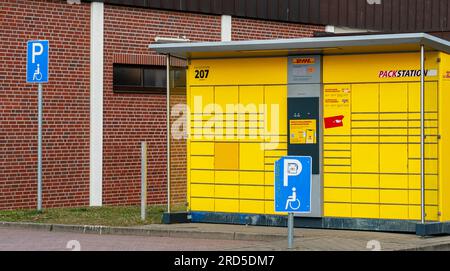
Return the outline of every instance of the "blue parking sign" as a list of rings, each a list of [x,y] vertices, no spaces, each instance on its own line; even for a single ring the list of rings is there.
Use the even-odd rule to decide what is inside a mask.
[[[31,40],[33,41],[28,41],[27,46],[27,60],[26,83],[48,83],[49,49],[49,42],[46,40]]]
[[[311,213],[311,192],[312,166],[312,158],[308,156],[286,156],[275,162],[275,182],[274,186],[275,190],[275,212],[309,213]]]

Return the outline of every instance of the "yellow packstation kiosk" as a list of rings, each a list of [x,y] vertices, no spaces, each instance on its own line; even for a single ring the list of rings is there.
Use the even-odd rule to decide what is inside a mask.
[[[284,155],[304,155],[312,157],[312,212],[296,219],[296,226],[330,228],[417,232],[421,234],[450,233],[450,227],[445,226],[450,219],[450,124],[446,120],[450,112],[450,42],[422,33],[412,34],[401,34],[327,37],[281,40],[169,44],[153,44],[149,47],[160,53],[188,59],[187,82],[187,103],[189,109],[187,151],[187,194],[188,210],[194,222],[234,223],[268,225],[283,225],[286,217],[274,212],[274,162]]]

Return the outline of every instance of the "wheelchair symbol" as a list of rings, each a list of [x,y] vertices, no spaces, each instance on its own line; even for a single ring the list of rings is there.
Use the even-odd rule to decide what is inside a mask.
[[[293,191],[291,196],[289,196],[286,202],[285,210],[298,210],[300,207],[300,202],[298,198],[297,197],[296,188],[294,187],[293,186],[292,191]],[[290,207],[290,209],[287,208]]]
[[[40,66],[41,65],[37,64],[37,67],[33,75],[33,80],[40,81],[42,78],[42,73],[40,71]]]

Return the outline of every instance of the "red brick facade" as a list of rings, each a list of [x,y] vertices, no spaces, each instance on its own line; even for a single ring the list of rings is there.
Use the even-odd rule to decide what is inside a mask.
[[[0,209],[34,208],[36,204],[37,108],[37,85],[25,84],[26,41],[32,39],[48,39],[50,43],[50,83],[44,85],[43,170],[43,207],[80,206],[89,205],[89,150],[90,92],[89,88],[90,42],[90,4],[71,5],[59,0],[2,0],[0,4],[0,15],[2,32],[0,78]],[[108,205],[130,205],[139,203],[140,193],[140,141],[149,141],[149,181],[148,199],[151,204],[164,203],[166,198],[166,122],[165,95],[113,93],[112,88],[113,63],[164,65],[164,58],[149,51],[148,46],[156,36],[173,37],[184,35],[192,41],[220,41],[221,16],[214,16],[105,5],[104,16],[104,88],[103,204]],[[311,36],[313,30],[323,30],[323,27],[232,18],[232,38],[236,40],[245,39],[260,39]],[[175,161],[178,168],[174,174],[179,181],[175,185],[174,198],[180,202],[184,197],[183,176],[183,148],[178,146]]]
[[[0,71],[0,209],[25,208],[32,208],[36,206],[37,175],[37,86],[25,83],[26,51],[26,41],[32,39],[48,39],[51,45],[50,56],[50,83],[44,85],[43,90],[44,103],[43,140],[43,207],[85,205],[89,204],[89,69],[90,55],[89,51],[90,5],[71,6],[59,0],[48,1],[4,0],[0,2],[1,37],[2,41],[0,47],[1,60]]]

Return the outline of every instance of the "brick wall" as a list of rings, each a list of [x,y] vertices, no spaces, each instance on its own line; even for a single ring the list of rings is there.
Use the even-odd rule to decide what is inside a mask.
[[[37,111],[37,85],[25,84],[26,41],[32,39],[48,39],[50,43],[50,82],[44,85],[43,174],[43,207],[84,206],[89,204],[89,53],[90,5],[86,3],[79,5],[69,5],[59,0],[1,0],[0,5],[0,15],[2,32],[0,78],[0,209],[31,208],[36,207]],[[165,95],[151,94],[125,94],[112,92],[112,79],[113,63],[164,65],[165,59],[148,50],[148,46],[156,36],[173,37],[184,35],[193,41],[220,41],[220,16],[214,16],[105,5],[104,106],[104,134],[103,201],[105,205],[123,205],[138,204],[140,195],[140,141],[149,141],[149,180],[148,200],[150,204],[165,204],[166,194],[166,122]],[[310,26],[233,18],[233,39],[259,39],[310,36],[314,30],[323,30],[323,27]],[[185,201],[185,149],[181,141],[177,141],[173,151],[173,163],[172,174],[175,179],[172,192],[174,203]],[[174,103],[183,102],[185,98],[181,96],[174,96]]]
[[[67,5],[64,1],[50,0],[1,0],[0,5],[0,26],[1,30],[0,57],[1,61],[0,70],[0,209],[25,208],[36,208],[37,194],[37,85],[25,84],[26,54],[26,41],[33,39],[48,39],[50,43],[50,82],[43,86],[43,207],[87,205],[89,201],[89,42],[90,8],[88,4],[78,5]]]

